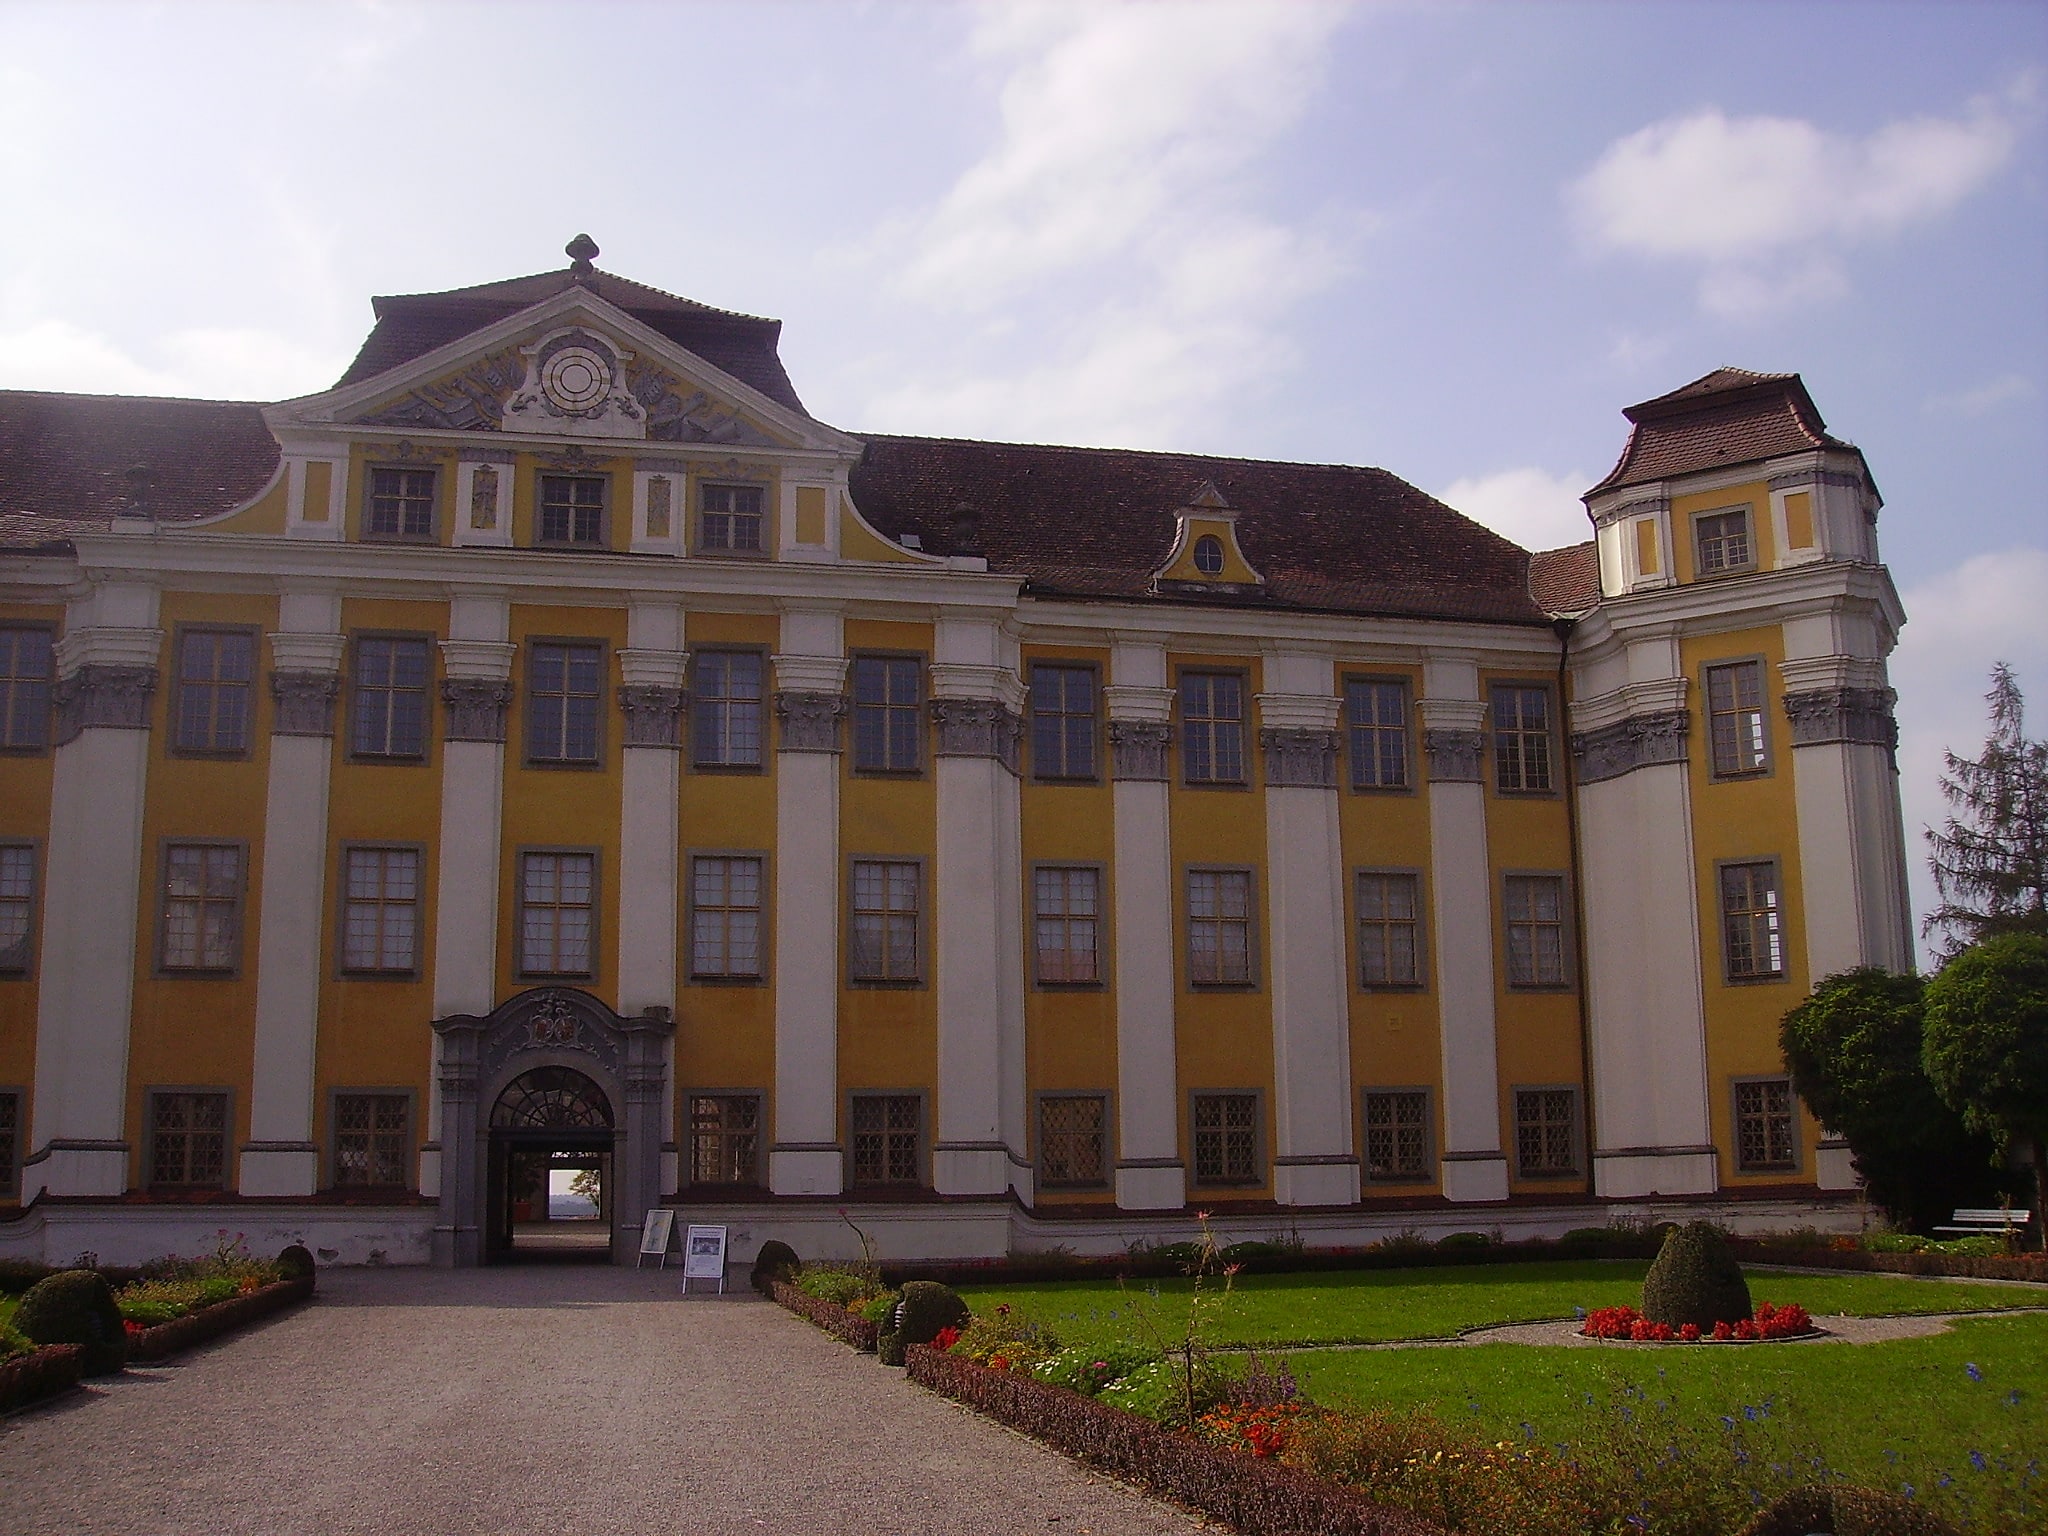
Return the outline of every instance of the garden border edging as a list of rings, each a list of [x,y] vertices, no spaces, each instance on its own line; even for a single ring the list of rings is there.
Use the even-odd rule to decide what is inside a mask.
[[[273,1282],[245,1295],[234,1297],[130,1335],[128,1360],[131,1364],[156,1362],[244,1327],[313,1296],[316,1282],[311,1275]]]
[[[78,1384],[82,1377],[82,1345],[52,1343],[0,1364],[0,1414],[10,1413],[66,1391]]]
[[[876,1353],[879,1336],[879,1325],[820,1298],[811,1296],[785,1281],[774,1280],[769,1283],[772,1300],[862,1353]]]

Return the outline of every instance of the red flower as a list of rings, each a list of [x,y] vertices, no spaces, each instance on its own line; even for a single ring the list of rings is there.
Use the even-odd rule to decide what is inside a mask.
[[[932,1347],[942,1352],[950,1351],[960,1336],[960,1329],[950,1325],[941,1329],[933,1338]]]
[[[1715,1323],[1713,1330],[1713,1339],[1720,1341],[1727,1341],[1734,1336],[1732,1328],[1726,1320],[1720,1320]]]
[[[1679,1329],[1679,1337],[1684,1342],[1689,1343],[1698,1342],[1702,1334],[1697,1324],[1686,1323]]]

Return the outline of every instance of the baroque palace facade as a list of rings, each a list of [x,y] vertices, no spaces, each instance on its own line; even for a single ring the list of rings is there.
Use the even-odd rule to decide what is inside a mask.
[[[1829,435],[1798,377],[1723,370],[1635,408],[1619,465],[1588,497],[1592,542],[1533,556],[1379,469],[842,433],[808,415],[777,358],[778,323],[715,310],[597,270],[581,238],[568,271],[376,303],[376,328],[337,387],[276,405],[0,393],[0,1252],[144,1258],[227,1227],[353,1259],[474,1263],[516,1247],[513,1162],[523,1148],[602,1169],[614,1254],[633,1253],[643,1211],[666,1202],[815,1254],[852,1243],[842,1207],[900,1257],[1120,1246],[1212,1206],[1233,1233],[1356,1243],[1399,1229],[1551,1231],[1674,1202],[1824,1221],[1854,1176],[1789,1093],[1775,1029],[1816,978],[1854,964],[1911,964],[1886,658],[1904,617],[1875,545],[1878,496],[1859,450]]]

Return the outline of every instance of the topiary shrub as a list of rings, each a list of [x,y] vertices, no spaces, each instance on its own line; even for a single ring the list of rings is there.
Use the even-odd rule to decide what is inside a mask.
[[[1647,1320],[1677,1328],[1690,1323],[1709,1333],[1717,1323],[1738,1323],[1752,1316],[1752,1305],[1746,1281],[1722,1231],[1709,1222],[1694,1222],[1671,1230],[1644,1280],[1641,1312]]]
[[[126,1331],[112,1291],[104,1277],[90,1270],[72,1270],[56,1273],[35,1284],[23,1295],[13,1318],[14,1327],[36,1344],[76,1344],[82,1346],[81,1363],[84,1374],[95,1375],[119,1371],[126,1359]]]
[[[970,1320],[970,1313],[965,1303],[951,1287],[932,1281],[909,1281],[904,1287],[887,1331],[899,1336],[902,1346],[930,1343],[943,1328],[964,1328]]]
[[[1477,1232],[1457,1232],[1445,1236],[1439,1239],[1436,1245],[1439,1249],[1452,1251],[1484,1249],[1492,1245],[1492,1238],[1488,1234]]]
[[[768,1294],[774,1281],[790,1282],[801,1269],[801,1262],[793,1248],[779,1240],[771,1239],[762,1243],[758,1249],[751,1274],[751,1283],[754,1289],[763,1294]]]
[[[906,1350],[902,1334],[884,1324],[877,1336],[877,1359],[884,1365],[902,1367],[906,1364]]]
[[[1847,1485],[1796,1488],[1774,1500],[1741,1529],[1737,1536],[1957,1536],[1953,1527],[1919,1505],[1901,1495]]]
[[[274,1262],[283,1279],[292,1280],[314,1277],[316,1267],[314,1256],[303,1245],[294,1243],[281,1250]]]

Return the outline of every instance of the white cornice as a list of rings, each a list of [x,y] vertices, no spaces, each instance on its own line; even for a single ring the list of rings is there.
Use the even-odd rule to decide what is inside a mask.
[[[1573,646],[1573,657],[1597,658],[1616,642],[1624,643],[1651,633],[1710,634],[1757,627],[1847,604],[1865,604],[1875,609],[1888,634],[1895,638],[1906,617],[1888,569],[1880,564],[1821,560],[1789,569],[1693,583],[1608,598],[1582,622]]]
[[[1774,476],[1805,470],[1835,469],[1852,471],[1868,485],[1867,468],[1859,452],[1852,448],[1812,448],[1794,453],[1653,481],[1635,483],[1583,499],[1597,527],[1603,525],[1616,513],[1637,503],[1666,502],[1675,497],[1716,491],[1764,481]]]

